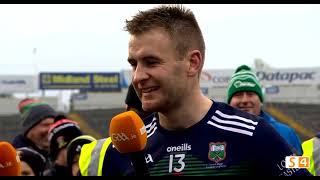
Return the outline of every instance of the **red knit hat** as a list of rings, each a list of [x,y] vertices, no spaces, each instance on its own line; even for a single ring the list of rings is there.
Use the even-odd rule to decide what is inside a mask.
[[[25,111],[27,106],[33,103],[42,102],[43,102],[42,100],[38,99],[28,98],[24,98],[26,99],[21,100],[18,105],[18,109],[21,114]]]

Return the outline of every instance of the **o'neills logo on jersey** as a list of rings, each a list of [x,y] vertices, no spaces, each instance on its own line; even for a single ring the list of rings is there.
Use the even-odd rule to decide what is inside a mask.
[[[183,143],[185,144],[181,144],[180,146],[173,146],[167,147],[167,152],[176,152],[183,151],[187,151],[191,150],[191,145],[187,144],[189,143]]]

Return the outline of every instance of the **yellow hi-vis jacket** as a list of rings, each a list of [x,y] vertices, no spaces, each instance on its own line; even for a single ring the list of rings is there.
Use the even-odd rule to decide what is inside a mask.
[[[111,138],[109,137],[110,138],[106,138],[94,141],[89,144],[86,144],[82,146],[80,155],[79,160],[79,166],[80,172],[82,176],[102,176],[102,171],[103,163],[106,152],[107,149],[111,142]]]
[[[310,158],[310,166],[308,169],[311,174],[315,176],[319,176],[320,174],[320,138],[316,137],[313,138],[308,140],[302,143],[303,152],[303,156],[306,156]]]

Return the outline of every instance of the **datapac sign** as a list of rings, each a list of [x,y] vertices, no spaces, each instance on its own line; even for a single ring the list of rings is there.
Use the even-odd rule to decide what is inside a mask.
[[[265,71],[260,71],[256,72],[256,74],[259,79],[262,83],[272,82],[273,85],[288,84],[315,84],[319,83],[318,74],[319,76],[319,70],[315,69],[285,69],[281,70]]]
[[[287,68],[285,69],[271,69],[267,71],[256,71],[256,75],[262,85],[305,85],[320,84],[320,68]],[[200,78],[200,82],[202,87],[224,87],[228,86],[228,82],[230,81],[235,70],[204,70],[201,74]]]
[[[40,73],[39,83],[40,89],[77,89],[91,91],[121,91],[120,82],[120,74],[118,73],[52,73],[42,72],[44,73]]]

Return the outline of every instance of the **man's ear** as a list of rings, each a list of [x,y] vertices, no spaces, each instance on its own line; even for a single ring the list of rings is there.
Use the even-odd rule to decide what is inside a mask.
[[[198,75],[201,70],[203,65],[203,61],[202,56],[199,50],[194,50],[190,52],[189,52],[187,57],[189,62],[189,66],[188,73],[189,76],[193,76]]]

